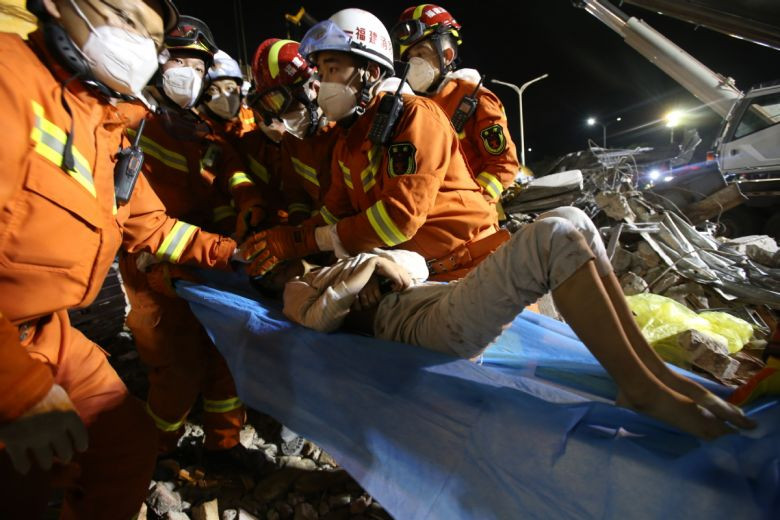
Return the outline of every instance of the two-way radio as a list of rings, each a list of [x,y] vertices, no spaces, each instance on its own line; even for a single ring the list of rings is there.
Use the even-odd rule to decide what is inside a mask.
[[[471,95],[464,95],[461,99],[456,110],[451,119],[452,124],[458,134],[461,132],[467,121],[474,113],[477,107],[478,103],[476,96],[484,80],[485,76],[483,75],[480,79]]]
[[[396,123],[403,111],[403,101],[401,93],[409,68],[408,63],[402,63],[403,71],[400,77],[399,86],[394,94],[386,94],[381,100],[376,114],[373,119],[371,128],[368,134],[369,140],[376,145],[384,145],[389,142],[393,134],[393,130]]]
[[[142,119],[133,142],[131,146],[120,150],[114,172],[115,196],[118,205],[126,204],[129,200],[134,189],[144,161],[144,154],[139,145],[146,120]]]

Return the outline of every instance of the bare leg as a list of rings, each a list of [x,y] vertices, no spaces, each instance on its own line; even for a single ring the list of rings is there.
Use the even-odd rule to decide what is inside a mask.
[[[675,391],[686,396],[699,405],[704,407],[720,419],[728,421],[742,428],[750,428],[755,427],[755,423],[744,415],[738,407],[722,400],[695,382],[671,370],[667,366],[647,342],[636,322],[623,294],[622,290],[614,273],[610,273],[600,279],[606,290],[610,301],[617,315],[623,330],[634,351],[644,365],[664,384]]]
[[[565,320],[614,379],[620,391],[624,403],[634,409],[700,437],[712,438],[734,432],[726,423],[699,408],[692,400],[668,387],[647,367],[636,353],[624,331],[617,313],[592,261],[588,261],[553,291],[553,298]]]

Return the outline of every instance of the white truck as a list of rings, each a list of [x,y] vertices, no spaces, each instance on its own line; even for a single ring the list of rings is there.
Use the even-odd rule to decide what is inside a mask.
[[[575,5],[582,8],[619,34],[626,43],[652,62],[724,119],[713,149],[716,157],[709,167],[719,172],[727,183],[736,184],[747,199],[742,204],[720,216],[723,235],[732,236],[761,233],[768,234],[780,240],[780,81],[759,84],[743,92],[736,87],[733,80],[714,72],[641,20],[630,16],[605,0],[575,0]],[[690,0],[686,2],[663,0],[627,0],[633,4],[780,50],[780,23],[773,23],[780,15],[777,0],[753,0],[749,10],[732,1],[714,0]]]

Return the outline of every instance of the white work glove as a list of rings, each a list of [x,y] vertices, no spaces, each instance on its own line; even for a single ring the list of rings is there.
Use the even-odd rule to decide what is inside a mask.
[[[57,462],[68,463],[73,457],[74,451],[81,452],[86,451],[88,444],[87,431],[66,392],[61,386],[55,384],[44,398],[15,420],[0,427],[0,442],[5,443],[5,448],[15,469],[22,474],[29,473],[32,463],[29,452],[33,453],[39,467],[45,471],[51,469],[56,456]]]

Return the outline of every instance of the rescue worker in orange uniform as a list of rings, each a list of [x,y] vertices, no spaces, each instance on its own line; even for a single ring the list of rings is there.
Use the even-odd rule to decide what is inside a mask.
[[[409,63],[408,81],[415,93],[430,98],[440,105],[455,127],[462,145],[467,162],[489,201],[497,203],[503,190],[513,184],[521,168],[515,146],[510,135],[503,105],[497,96],[483,85],[479,72],[474,69],[456,69],[461,26],[444,8],[431,4],[423,4],[404,10],[397,25],[390,31],[398,58]]]
[[[426,259],[437,279],[454,279],[462,276],[506,240],[506,232],[497,233],[495,209],[485,200],[460,151],[459,141],[446,116],[437,104],[423,97],[401,94],[400,114],[396,121],[388,123],[385,143],[373,137],[381,134],[371,127],[385,119],[378,111],[391,90],[397,90],[398,80],[381,81],[393,72],[393,51],[387,30],[374,15],[359,9],[345,9],[311,28],[301,43],[300,54],[316,62],[320,82],[317,102],[327,117],[345,127],[333,150],[330,186],[319,215],[302,227],[278,227],[255,235],[240,247],[244,258],[252,261],[249,274],[261,276],[281,260],[304,256],[317,251],[334,251],[338,257],[356,254],[377,247],[397,247],[418,252]]]
[[[278,120],[283,122],[286,133],[282,140],[280,173],[290,224],[298,224],[311,217],[313,213],[318,212],[330,184],[331,153],[341,130],[335,123],[328,123],[316,103],[316,81],[314,70],[298,52],[299,46],[298,42],[273,38],[263,41],[256,51],[253,60],[253,73],[257,91],[253,99],[253,107],[268,121]]]
[[[281,149],[280,142],[284,134],[284,128],[279,124],[265,125],[263,121],[258,121],[252,109],[245,104],[242,86],[244,82],[239,64],[226,53],[220,50],[216,53],[213,64],[209,69],[207,75],[207,84],[199,110],[203,118],[228,141],[238,152],[260,193],[266,205],[268,223],[273,222],[278,223],[283,217],[279,215],[280,210],[286,212],[281,191],[281,178],[279,174],[281,159]]]
[[[231,205],[231,194],[239,211],[249,215],[260,200],[236,152],[193,109],[202,92],[202,81],[217,49],[208,27],[200,20],[182,15],[177,27],[165,36],[166,51],[169,56],[152,86],[146,89],[147,97],[157,105],[156,112],[147,118],[140,142],[146,156],[143,168],[144,175],[170,215],[215,232],[230,234],[236,230],[236,212]],[[181,271],[166,264],[155,264],[150,271],[146,254],[125,254],[120,257],[120,269],[131,306],[126,325],[131,329],[141,359],[149,368],[149,390],[146,409],[158,429],[160,453],[167,454],[175,449],[188,413],[199,395],[203,396],[203,419],[207,459],[239,460],[239,434],[245,419],[245,409],[238,396],[226,363],[184,300],[178,298],[170,285],[170,278],[185,276]],[[129,130],[130,137],[135,136],[135,130]]]
[[[117,250],[146,251],[168,261],[226,268],[237,245],[233,240],[210,234],[169,216],[143,176],[138,177],[130,199],[116,201],[114,175],[119,149],[130,144],[123,136],[125,124],[113,102],[137,96],[157,68],[156,56],[165,30],[175,26],[178,14],[169,0],[29,0],[26,7],[39,17],[39,27],[27,43],[15,34],[1,33],[0,98],[4,111],[6,128],[0,147],[0,423],[0,519],[37,518],[47,506],[51,486],[64,488],[61,519],[129,519],[137,513],[148,490],[157,452],[154,425],[108,363],[104,351],[70,326],[67,309],[88,306],[95,298]]]

